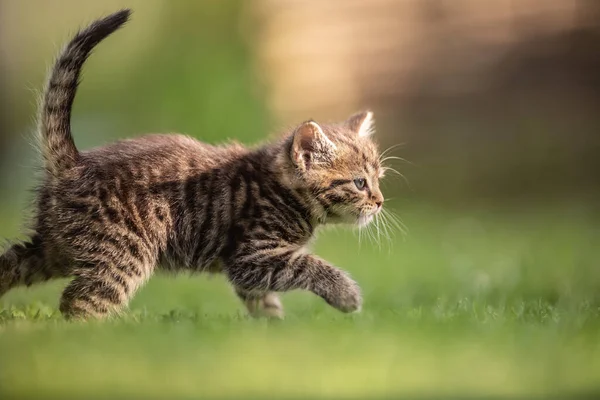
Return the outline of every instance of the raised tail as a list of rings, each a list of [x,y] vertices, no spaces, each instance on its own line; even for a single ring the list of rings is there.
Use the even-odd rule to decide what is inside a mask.
[[[30,241],[23,243],[13,245],[0,256],[0,297],[9,290],[14,287],[25,285],[30,286],[35,283],[46,281],[59,275],[51,270],[50,266],[45,261],[42,240],[37,234]]]
[[[39,126],[42,142],[42,149],[46,168],[50,174],[57,176],[63,171],[72,167],[76,164],[79,155],[71,133],[70,121],[71,111],[79,81],[82,66],[96,45],[128,21],[131,11],[125,9],[98,20],[76,34],[59,55],[50,74],[45,91],[40,109]]]

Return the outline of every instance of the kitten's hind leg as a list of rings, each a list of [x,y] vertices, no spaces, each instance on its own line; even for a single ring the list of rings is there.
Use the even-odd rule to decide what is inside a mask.
[[[13,245],[0,255],[0,297],[10,289],[19,286],[30,286],[34,284],[47,281],[51,279],[65,277],[69,275],[66,271],[53,267],[45,258],[42,239],[39,235],[35,235],[29,241]]]
[[[273,292],[269,292],[257,294],[246,292],[240,289],[236,289],[236,293],[244,303],[248,311],[249,315],[256,318],[260,317],[264,317],[280,319],[284,319],[284,312],[283,307],[278,295]]]
[[[75,277],[67,286],[64,291],[60,303],[60,312],[68,319],[102,318],[114,313],[118,313],[126,307],[138,288],[142,286],[149,276],[153,268],[136,267],[131,264],[119,263],[110,264],[102,262],[97,264],[80,267],[74,273]]]

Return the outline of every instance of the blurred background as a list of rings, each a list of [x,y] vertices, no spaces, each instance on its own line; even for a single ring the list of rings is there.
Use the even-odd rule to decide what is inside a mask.
[[[401,143],[394,153],[414,163],[396,166],[407,178],[411,187],[388,188],[388,192],[402,191],[399,196],[445,204],[480,202],[583,200],[593,201],[598,198],[600,167],[600,22],[600,2],[593,0],[459,0],[453,1],[431,0],[316,1],[280,0],[175,2],[110,0],[99,2],[25,0],[0,2],[0,67],[1,75],[0,175],[2,202],[15,207],[23,202],[20,197],[31,181],[31,141],[37,94],[56,51],[77,27],[125,5],[136,10],[130,26],[101,45],[85,67],[85,79],[75,103],[73,122],[77,144],[84,149],[118,138],[149,132],[180,131],[213,143],[234,137],[249,144],[309,117],[323,122],[344,118],[351,112],[367,107],[374,109],[381,148]]]
[[[374,381],[418,391],[434,387],[467,390],[461,393],[542,393],[549,388],[597,389],[600,381],[599,345],[600,279],[600,0],[237,0],[169,1],[149,0],[0,0],[0,237],[19,237],[39,159],[32,145],[37,101],[47,69],[60,46],[78,27],[124,6],[135,9],[131,23],[101,44],[86,65],[72,117],[75,140],[80,150],[148,132],[181,132],[215,144],[232,138],[251,145],[310,117],[323,122],[345,119],[350,113],[369,107],[375,113],[377,137],[382,149],[401,144],[388,154],[405,159],[389,161],[405,178],[389,176],[383,186],[388,205],[409,227],[406,236],[396,230],[390,239],[358,245],[351,233],[327,232],[317,242],[318,253],[351,271],[364,288],[366,303],[360,325],[302,326],[294,332],[323,332],[324,348],[344,337],[365,351],[353,361],[345,347],[328,360],[333,368],[367,360],[373,355],[371,338],[388,332],[385,354],[404,351],[399,359],[373,359],[371,366],[355,369],[356,386],[372,371]],[[224,282],[152,281],[131,306],[133,315],[168,315],[168,322],[182,319],[181,315],[231,315],[240,307]],[[31,341],[45,336],[28,336],[16,329],[3,344],[0,329],[0,344],[18,372],[37,365],[40,378],[62,357]],[[311,296],[293,295],[286,302],[295,316],[337,315]],[[42,302],[30,312],[55,315],[60,287],[50,287],[32,296]],[[18,292],[0,300],[7,307],[30,307],[32,295]],[[479,327],[499,320],[509,332],[481,340]],[[166,343],[157,338],[143,345],[130,338],[130,346],[147,346],[143,359]],[[478,343],[478,356],[465,361],[461,340]],[[459,316],[469,332],[455,335],[445,325]],[[280,342],[283,351],[309,355],[297,341],[290,345]],[[423,320],[435,321],[427,330],[435,343],[421,341]],[[490,372],[478,380],[466,366],[475,364]],[[530,329],[532,323],[557,327],[552,334]],[[0,373],[0,381],[28,383],[17,376]],[[39,351],[37,358],[7,340]],[[276,375],[282,364],[273,358],[273,368],[263,370]],[[461,372],[463,385],[453,386],[452,376]],[[576,340],[584,327],[593,339]],[[107,344],[97,350],[100,358],[113,348]],[[396,362],[404,366],[400,375],[390,373]],[[438,368],[438,353],[450,358]],[[251,328],[259,349],[266,345]],[[177,371],[179,360],[164,364]],[[399,349],[394,336],[404,331]],[[408,321],[418,325],[406,334]],[[156,379],[147,385],[170,385]],[[560,347],[571,338],[577,345]],[[191,344],[197,339],[180,332]],[[269,357],[257,349],[255,357]],[[128,330],[113,334],[125,338]],[[216,390],[225,387],[215,380]]]

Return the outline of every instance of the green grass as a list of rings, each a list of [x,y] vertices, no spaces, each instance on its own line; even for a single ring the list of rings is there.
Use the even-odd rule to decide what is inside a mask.
[[[598,395],[600,388],[600,220],[587,208],[562,206],[549,209],[451,211],[433,207],[398,207],[410,233],[380,247],[363,240],[359,248],[357,236],[344,230],[324,232],[317,241],[316,252],[352,273],[363,287],[365,298],[364,311],[357,315],[342,315],[308,293],[284,294],[287,317],[283,322],[247,319],[240,304],[221,277],[156,277],[137,295],[125,317],[104,322],[66,323],[56,311],[63,281],[29,290],[14,290],[0,300],[0,398],[50,397],[61,398],[356,398],[400,396],[426,398],[503,398],[507,397],[568,398]]]

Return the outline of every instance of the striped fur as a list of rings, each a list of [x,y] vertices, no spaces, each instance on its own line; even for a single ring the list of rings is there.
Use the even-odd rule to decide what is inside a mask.
[[[41,111],[40,123],[47,174],[39,189],[35,233],[27,243],[15,244],[0,257],[0,295],[13,287],[60,277],[74,277],[62,294],[60,309],[67,318],[103,317],[122,310],[137,290],[158,269],[224,273],[252,315],[283,316],[282,306],[275,293],[297,289],[310,290],[344,313],[359,310],[362,302],[359,288],[348,274],[309,252],[307,246],[319,226],[330,223],[367,223],[381,208],[383,200],[378,183],[381,170],[377,148],[368,135],[359,134],[364,121],[371,125],[372,113],[359,113],[340,124],[320,125],[313,121],[303,123],[274,142],[255,148],[246,148],[240,145],[212,146],[181,135],[150,135],[83,152],[77,152],[70,132],[69,119],[81,67],[93,47],[128,20],[129,10],[124,10],[94,23],[76,35],[60,55],[50,76]],[[364,179],[366,185],[359,190],[355,179]]]
[[[49,173],[55,175],[60,175],[61,171],[72,167],[77,163],[78,153],[71,134],[70,121],[71,111],[80,76],[81,68],[93,49],[97,44],[124,24],[130,16],[130,10],[123,10],[93,23],[89,27],[76,34],[59,55],[48,80],[40,109],[39,126],[39,131],[41,135],[43,153],[46,167]]]

